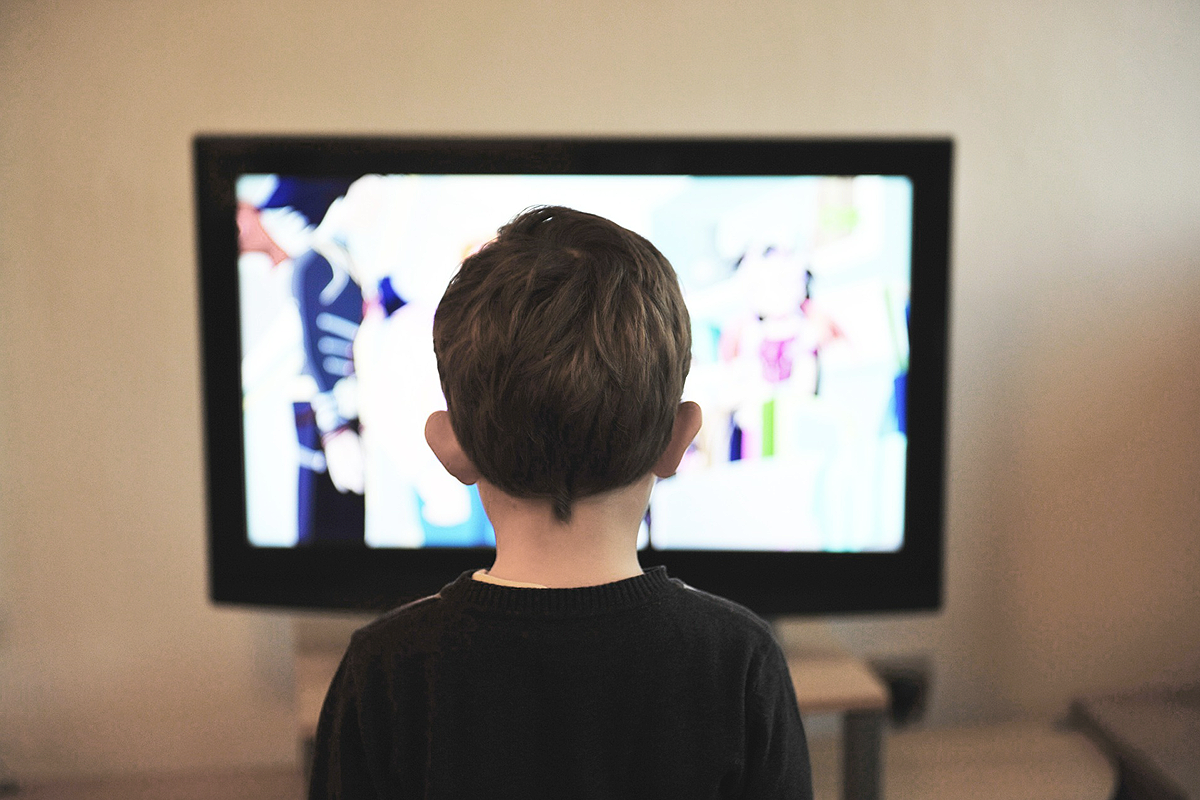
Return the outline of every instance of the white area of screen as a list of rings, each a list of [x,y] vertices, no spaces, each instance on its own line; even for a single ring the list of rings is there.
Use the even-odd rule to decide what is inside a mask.
[[[902,299],[907,297],[911,226],[911,184],[905,178],[862,176],[835,189],[848,193],[854,224],[847,235],[816,242],[818,178],[691,178],[682,176],[394,176],[372,200],[392,222],[386,234],[361,228],[331,211],[323,230],[305,230],[287,209],[263,211],[264,227],[276,230],[294,256],[321,239],[357,242],[356,275],[366,294],[386,275],[409,302],[402,317],[366,318],[355,346],[356,378],[367,453],[366,543],[379,547],[420,547],[431,518],[445,520],[467,509],[467,491],[443,473],[421,436],[426,415],[442,406],[428,330],[437,300],[465,251],[489,238],[515,212],[534,204],[562,204],[601,214],[652,239],[676,266],[697,329],[693,368],[684,396],[704,406],[706,427],[678,475],[657,485],[650,508],[652,544],[657,548],[788,551],[891,551],[903,544],[905,437],[887,425],[895,372],[908,358]],[[296,474],[303,467],[323,467],[322,453],[298,449],[292,403],[312,396],[288,269],[252,252],[240,258],[247,518],[251,543],[282,548],[297,543]],[[821,396],[792,391],[771,394],[752,358],[719,360],[733,318],[749,319],[739,330],[756,328],[751,313],[790,291],[762,291],[779,270],[763,258],[732,268],[738,259],[768,246],[793,253],[813,274],[821,312],[834,319],[842,336],[820,349]],[[729,427],[734,416],[754,453],[730,462]],[[238,191],[250,196],[269,190],[272,176],[245,176]],[[768,416],[778,452],[764,457],[761,427]],[[746,340],[770,350],[760,332]]]

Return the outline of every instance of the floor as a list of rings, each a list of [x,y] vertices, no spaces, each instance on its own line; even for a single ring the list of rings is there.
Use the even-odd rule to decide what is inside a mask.
[[[889,800],[1030,800],[1112,800],[1116,792],[1116,772],[1112,765],[1083,734],[1035,725],[1013,725],[950,731],[916,731],[889,734],[885,745],[884,796]],[[38,784],[24,787],[15,800],[301,800],[304,796],[303,780],[295,768],[277,767],[202,775],[186,774]],[[840,800],[840,753],[837,736],[820,736],[810,743],[816,800]]]
[[[1019,800],[1113,800],[1117,790],[1117,775],[1114,766],[1086,736],[1077,732],[1055,729],[1048,724],[1022,723],[974,728],[889,732],[884,746],[883,795],[888,800]],[[837,736],[822,736],[810,741],[815,800],[840,800],[840,749]]]
[[[24,787],[12,800],[302,800],[306,792],[298,769],[285,767],[269,768],[205,774],[186,774],[100,779],[78,782],[52,782]]]

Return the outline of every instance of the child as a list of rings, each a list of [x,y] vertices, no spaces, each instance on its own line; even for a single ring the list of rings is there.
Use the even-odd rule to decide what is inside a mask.
[[[700,425],[700,407],[679,401],[690,362],[690,323],[674,271],[649,241],[600,217],[557,206],[527,210],[500,230],[497,238],[464,261],[437,309],[433,339],[448,410],[434,413],[425,425],[427,442],[448,471],[465,484],[476,483],[498,540],[492,568],[465,573],[437,594],[392,611],[356,633],[329,691],[318,728],[310,798],[811,798],[807,745],[785,660],[767,625],[746,609],[671,579],[661,567],[643,572],[638,563],[636,539],[656,477],[671,476]]]

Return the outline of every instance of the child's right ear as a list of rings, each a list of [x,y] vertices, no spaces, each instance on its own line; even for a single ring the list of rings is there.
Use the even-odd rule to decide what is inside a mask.
[[[653,471],[658,478],[665,478],[674,475],[689,446],[699,431],[702,421],[701,407],[693,401],[687,401],[680,404],[667,448],[654,466]]]
[[[481,477],[477,469],[464,452],[450,424],[448,412],[441,410],[430,414],[425,427],[425,438],[434,454],[450,474],[465,485],[475,484]]]

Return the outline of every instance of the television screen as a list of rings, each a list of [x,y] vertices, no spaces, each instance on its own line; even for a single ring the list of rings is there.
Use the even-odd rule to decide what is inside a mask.
[[[423,440],[424,420],[443,405],[431,336],[433,311],[460,262],[520,211],[534,205],[564,205],[607,217],[654,242],[676,269],[691,316],[694,353],[684,396],[702,406],[705,422],[676,475],[657,483],[638,539],[644,564],[665,563],[688,582],[741,600],[764,613],[934,607],[940,597],[940,572],[950,147],[946,140],[420,140],[199,137],[196,142],[206,380],[213,595],[216,600],[322,607],[384,607],[433,590],[465,568],[488,565],[495,537],[474,487],[463,486],[444,471]],[[837,576],[865,583],[847,588]]]

